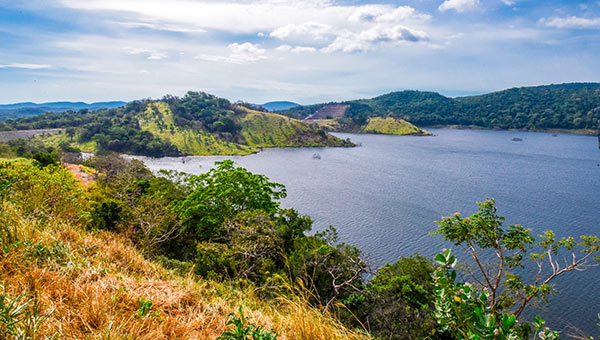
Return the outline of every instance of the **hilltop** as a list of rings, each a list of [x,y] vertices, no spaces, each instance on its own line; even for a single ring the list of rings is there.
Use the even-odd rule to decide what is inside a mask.
[[[342,116],[335,119],[348,121],[362,126],[372,117],[395,117],[419,126],[447,126],[452,125],[488,128],[537,130],[556,129],[563,129],[575,132],[595,133],[600,121],[600,83],[569,83],[563,84],[513,88],[481,95],[453,98],[446,97],[438,93],[410,90],[394,92],[368,99],[294,107],[280,113],[300,119],[306,119],[328,106],[342,106],[346,108]]]
[[[44,145],[91,152],[106,151],[149,156],[208,155],[242,155],[254,153],[265,147],[306,147],[329,146],[351,146],[351,143],[332,136],[322,129],[279,114],[256,111],[253,106],[241,103],[233,104],[225,99],[201,92],[189,92],[183,97],[166,96],[159,100],[148,99],[127,103],[124,107],[94,111],[69,111],[62,113],[48,113],[32,117],[6,121],[0,130],[21,130],[59,128],[65,129],[65,133],[48,136],[35,136],[36,141]]]

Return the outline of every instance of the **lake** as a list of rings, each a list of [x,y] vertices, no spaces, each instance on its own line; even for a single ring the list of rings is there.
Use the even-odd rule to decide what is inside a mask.
[[[335,133],[341,138],[349,138],[361,146],[353,148],[301,148],[267,149],[255,155],[232,157],[216,156],[154,159],[140,157],[152,170],[171,169],[193,173],[207,172],[215,161],[228,158],[253,172],[267,175],[271,180],[285,185],[289,196],[281,203],[285,207],[293,207],[314,219],[314,230],[319,231],[332,224],[338,231],[342,241],[358,246],[374,264],[379,265],[416,253],[431,257],[445,247],[451,247],[438,236],[430,236],[436,227],[434,221],[458,211],[467,217],[477,210],[476,202],[491,196],[495,199],[499,214],[506,217],[507,224],[520,224],[532,229],[534,236],[552,228],[558,236],[590,234],[600,235],[600,153],[596,137],[576,135],[505,131],[432,129],[433,137],[367,135]],[[584,273],[568,273],[556,283],[562,293],[550,298],[551,305],[529,309],[528,315],[539,315],[547,319],[553,329],[559,330],[571,324],[595,335],[600,334],[600,328],[595,326],[600,308],[600,268],[593,268]],[[459,259],[467,258],[459,252]]]

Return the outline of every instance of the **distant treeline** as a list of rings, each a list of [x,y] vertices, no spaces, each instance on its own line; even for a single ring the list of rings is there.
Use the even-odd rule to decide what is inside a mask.
[[[404,119],[419,126],[452,125],[477,126],[487,128],[516,129],[597,129],[600,125],[600,83],[571,83],[567,84],[514,88],[482,95],[453,98],[449,98],[434,92],[410,91],[395,92],[369,99],[342,102],[350,106],[345,116],[354,120],[358,123],[374,116],[392,116]],[[327,104],[318,104],[314,105],[294,107],[281,113],[301,119],[315,112]]]

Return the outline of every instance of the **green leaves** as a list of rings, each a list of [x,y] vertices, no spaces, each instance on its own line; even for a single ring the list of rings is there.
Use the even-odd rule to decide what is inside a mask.
[[[136,316],[139,318],[143,318],[149,315],[152,305],[152,301],[148,300],[143,297],[139,299],[138,306],[138,307],[136,311]]]
[[[243,313],[242,307],[239,307],[239,316],[236,316],[234,312],[229,315],[227,325],[231,325],[234,327],[232,330],[223,332],[216,340],[276,340],[278,335],[277,333],[272,330],[266,331],[263,327],[259,326],[258,327],[253,324],[248,322],[249,318],[245,317]]]
[[[434,316],[438,324],[438,331],[450,335],[452,339],[465,340],[477,339],[502,340],[525,340],[529,339],[527,330],[528,326],[518,325],[515,314],[493,312],[490,306],[489,294],[483,289],[475,289],[469,282],[456,282],[456,274],[447,263],[451,262],[455,264],[451,251],[447,250],[435,256],[437,262],[441,264],[433,277],[435,287]],[[544,339],[557,339],[559,333],[551,331],[547,328],[543,328],[544,320],[537,318],[533,322],[536,330],[543,332]]]
[[[225,219],[233,217],[237,214],[244,211],[261,210],[272,216],[278,211],[279,205],[278,200],[286,197],[286,191],[283,185],[269,181],[266,176],[254,174],[241,167],[234,167],[234,162],[229,160],[214,163],[216,166],[207,173],[199,175],[191,175],[187,177],[187,183],[191,191],[184,199],[177,204],[177,208],[188,230],[192,232],[198,239],[209,239],[218,235]]]
[[[524,251],[530,248],[534,242],[534,238],[528,233],[531,232],[520,225],[510,225],[506,231],[501,227],[504,221],[504,217],[496,215],[495,201],[489,197],[483,202],[478,202],[479,209],[477,213],[468,218],[464,218],[458,213],[448,217],[444,217],[441,222],[438,222],[438,229],[434,234],[442,235],[445,239],[453,242],[457,245],[461,245],[476,246],[480,248],[492,248],[496,249],[503,248],[510,250],[519,250]],[[518,261],[512,265],[518,265]]]

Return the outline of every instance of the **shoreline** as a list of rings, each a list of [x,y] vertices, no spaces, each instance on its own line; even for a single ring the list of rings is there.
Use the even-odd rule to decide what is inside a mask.
[[[480,130],[503,131],[530,132],[553,133],[561,133],[581,135],[594,136],[598,136],[598,130],[590,129],[530,129],[504,129],[490,128],[472,125],[432,125],[430,126],[423,126],[424,129],[432,128],[435,129],[445,129],[468,130]]]

